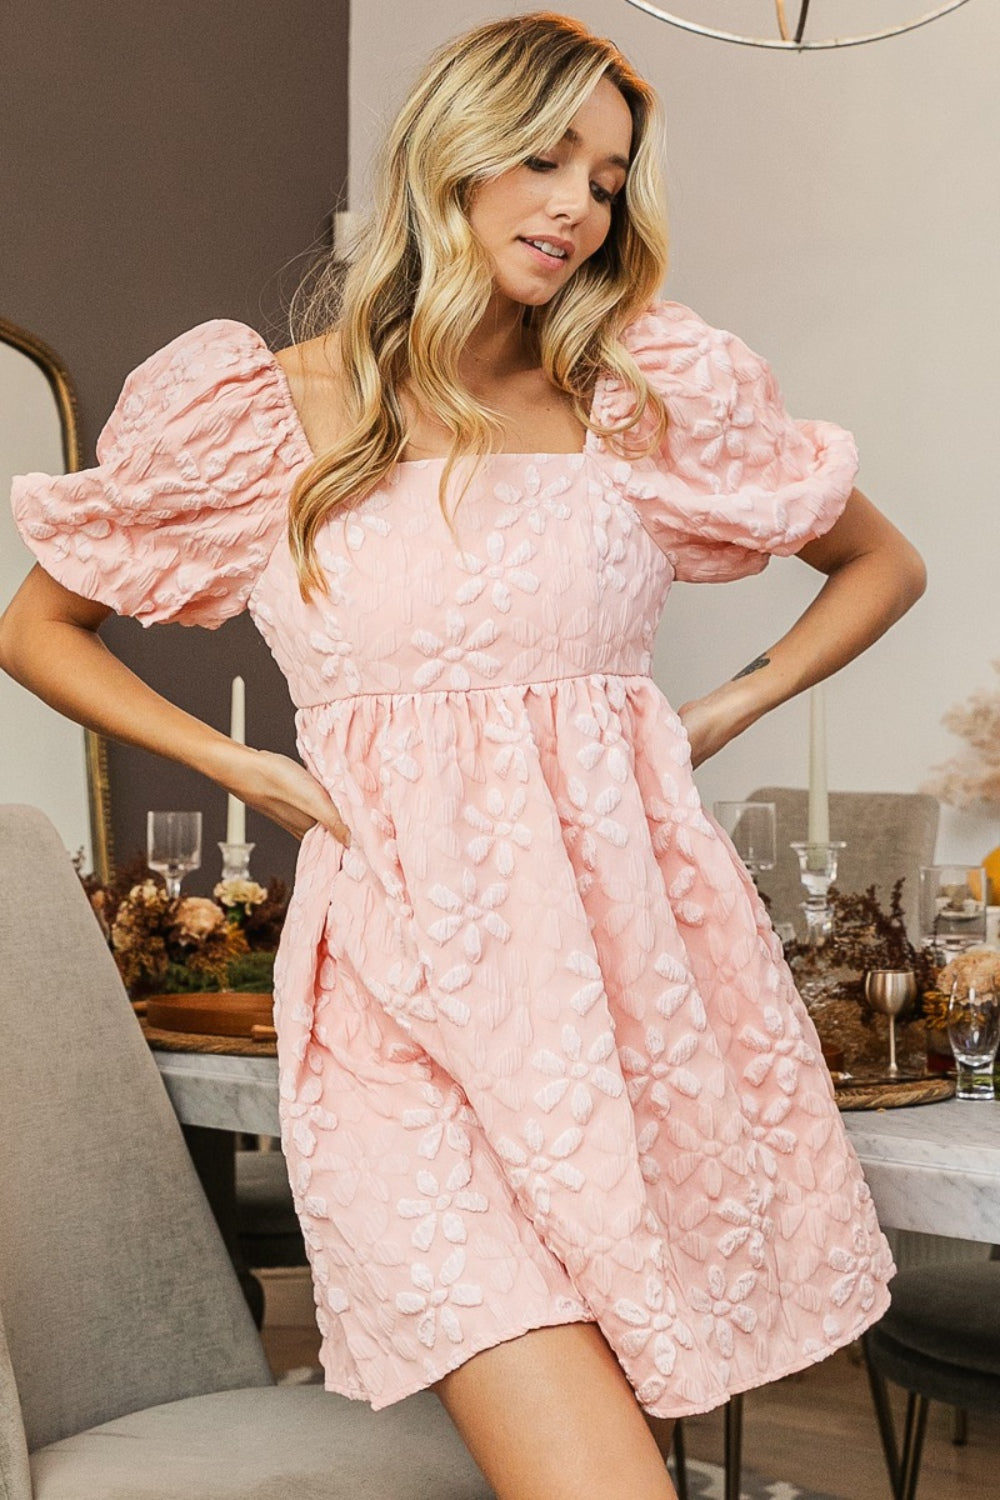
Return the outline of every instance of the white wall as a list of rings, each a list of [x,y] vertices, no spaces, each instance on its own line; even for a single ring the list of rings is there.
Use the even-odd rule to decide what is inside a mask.
[[[579,0],[561,7],[616,40],[663,94],[668,120],[667,170],[673,252],[666,293],[740,335],[772,361],[793,414],[837,420],[855,432],[863,456],[859,485],[912,538],[928,560],[931,582],[922,602],[881,644],[828,685],[831,784],[842,789],[916,790],[934,765],[961,748],[939,723],[945,708],[995,680],[989,662],[1000,655],[997,476],[1000,199],[996,161],[1000,140],[1000,6],[979,0],[907,36],[858,48],[791,56],[704,40],[679,31],[618,0]],[[675,704],[730,676],[780,634],[815,589],[816,575],[794,559],[774,562],[762,578],[717,588],[680,586],[668,604],[657,645],[654,674]],[[357,0],[351,11],[351,208],[364,208],[372,146],[431,48],[474,23],[534,7],[469,0],[410,0],[402,37],[399,6],[386,0]],[[806,783],[806,702],[800,699],[773,714],[698,773],[704,798],[741,797],[759,783]],[[979,857],[1000,840],[1000,819],[997,808],[973,814],[944,810],[940,858]],[[872,13],[889,21],[930,9],[927,0],[860,5],[829,0],[820,8],[829,34],[856,32]],[[771,8],[744,4],[736,9],[767,25]],[[724,6],[688,3],[686,14],[719,15]]]

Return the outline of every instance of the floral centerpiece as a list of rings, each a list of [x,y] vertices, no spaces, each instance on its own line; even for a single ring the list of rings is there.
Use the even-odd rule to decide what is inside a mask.
[[[1000,990],[1000,951],[984,945],[977,945],[966,950],[949,961],[936,975],[923,996],[923,1009],[926,1026],[928,1064],[933,1069],[941,1066],[940,1059],[944,1059],[944,1066],[951,1067],[952,1057],[947,1029],[948,1023],[948,1007],[953,987]]]
[[[274,958],[288,902],[287,886],[276,878],[266,887],[247,879],[224,880],[214,887],[213,898],[196,896],[169,898],[161,881],[142,874],[145,864],[138,859],[110,885],[102,885],[91,877],[81,878],[130,997],[137,999],[153,994],[217,991],[268,992],[272,988]]]
[[[907,934],[902,903],[903,878],[893,885],[887,910],[880,905],[874,885],[857,894],[830,889],[834,931],[819,953],[830,981],[823,1002],[808,1007],[821,1039],[832,1052],[841,1053],[849,1070],[881,1065],[887,1043],[887,1021],[871,1009],[864,996],[864,975],[870,970],[911,970],[917,975],[918,997],[912,1010],[897,1029],[901,1056],[909,1067],[923,1067],[925,1048],[924,994],[934,985],[935,972],[928,953],[915,949]],[[785,945],[785,954],[794,975],[799,979],[817,959],[809,945],[795,940]]]

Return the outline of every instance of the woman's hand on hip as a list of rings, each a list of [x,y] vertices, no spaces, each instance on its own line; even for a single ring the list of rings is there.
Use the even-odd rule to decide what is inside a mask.
[[[300,763],[284,755],[232,744],[232,764],[220,769],[217,778],[246,803],[265,815],[299,839],[317,822],[347,847],[351,846],[351,834],[337,807],[321,784]]]
[[[695,769],[720,750],[754,721],[755,716],[749,707],[746,695],[736,683],[728,683],[704,697],[693,700],[681,706],[678,712],[691,746],[692,765]]]

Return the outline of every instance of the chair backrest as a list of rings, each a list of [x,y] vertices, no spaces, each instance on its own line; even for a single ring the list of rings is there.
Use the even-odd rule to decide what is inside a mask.
[[[940,808],[936,798],[925,794],[848,792],[830,792],[830,838],[846,841],[839,863],[837,885],[844,892],[858,892],[875,883],[881,903],[887,907],[892,886],[899,877],[905,877],[902,900],[911,939],[916,937],[920,866],[933,863]],[[799,877],[799,862],[789,843],[806,838],[808,791],[772,786],[755,789],[748,800],[776,803],[777,842],[777,867],[760,878],[760,889],[772,899],[772,920],[794,922],[800,934],[806,930],[800,907],[805,895]]]
[[[2,1327],[0,1325],[0,1497],[4,1500],[32,1500],[33,1488],[30,1470],[30,1464],[17,1389]]]
[[[160,1078],[85,894],[50,822],[33,807],[0,806],[0,1265],[0,1336],[5,1334],[29,1450],[132,1411],[192,1395],[272,1382],[262,1348]]]

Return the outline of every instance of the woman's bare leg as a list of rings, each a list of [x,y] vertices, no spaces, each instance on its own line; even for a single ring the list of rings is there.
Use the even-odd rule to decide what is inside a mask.
[[[595,1323],[582,1322],[535,1329],[477,1354],[437,1383],[434,1388],[499,1500],[677,1500],[663,1458],[623,1371]]]

